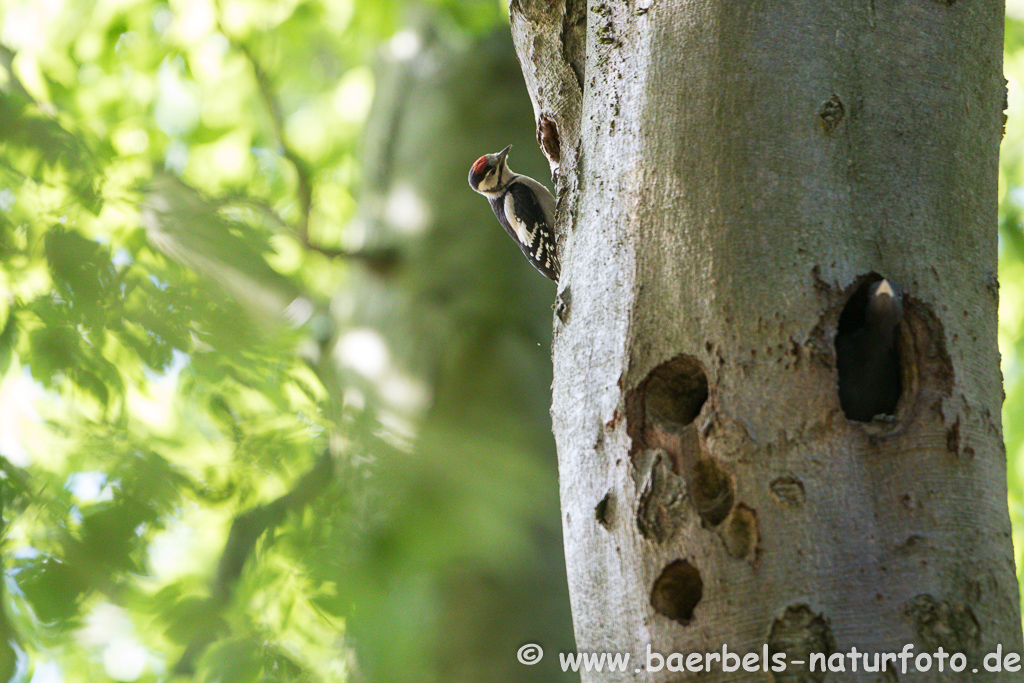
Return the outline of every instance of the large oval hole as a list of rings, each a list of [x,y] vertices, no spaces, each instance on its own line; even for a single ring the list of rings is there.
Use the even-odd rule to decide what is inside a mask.
[[[850,297],[840,316],[835,344],[839,400],[847,419],[862,422],[870,422],[877,417],[884,419],[894,415],[902,392],[901,352],[898,337],[899,325],[903,318],[903,294],[898,284],[874,274],[868,278]]]
[[[703,582],[699,571],[686,560],[676,560],[665,567],[653,585],[650,598],[651,604],[657,612],[684,625],[688,624],[693,618],[694,610],[702,598]]]

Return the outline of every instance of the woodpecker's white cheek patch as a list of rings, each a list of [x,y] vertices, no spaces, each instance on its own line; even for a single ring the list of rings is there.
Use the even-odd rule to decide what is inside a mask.
[[[504,208],[507,219],[515,231],[521,244],[529,245],[532,243],[533,235],[532,231],[528,228],[524,222],[519,219],[514,209],[514,199],[511,192],[505,195]]]
[[[478,192],[488,192],[493,191],[496,185],[495,175],[493,173],[486,176],[482,179],[478,185]]]

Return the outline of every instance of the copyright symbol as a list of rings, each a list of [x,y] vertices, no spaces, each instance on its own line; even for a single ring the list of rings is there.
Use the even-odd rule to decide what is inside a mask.
[[[529,666],[537,663],[543,658],[543,650],[540,645],[527,643],[518,649],[517,658],[521,664]]]

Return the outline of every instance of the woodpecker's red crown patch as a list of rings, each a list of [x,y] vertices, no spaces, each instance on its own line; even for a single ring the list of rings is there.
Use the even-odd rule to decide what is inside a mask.
[[[483,172],[486,168],[488,164],[486,156],[481,156],[473,165],[471,170],[475,174],[479,174]]]

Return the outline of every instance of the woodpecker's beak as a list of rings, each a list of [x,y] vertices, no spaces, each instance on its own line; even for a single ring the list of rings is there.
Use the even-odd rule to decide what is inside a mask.
[[[513,145],[509,145],[497,154],[497,161],[499,165],[504,163],[506,157]]]

